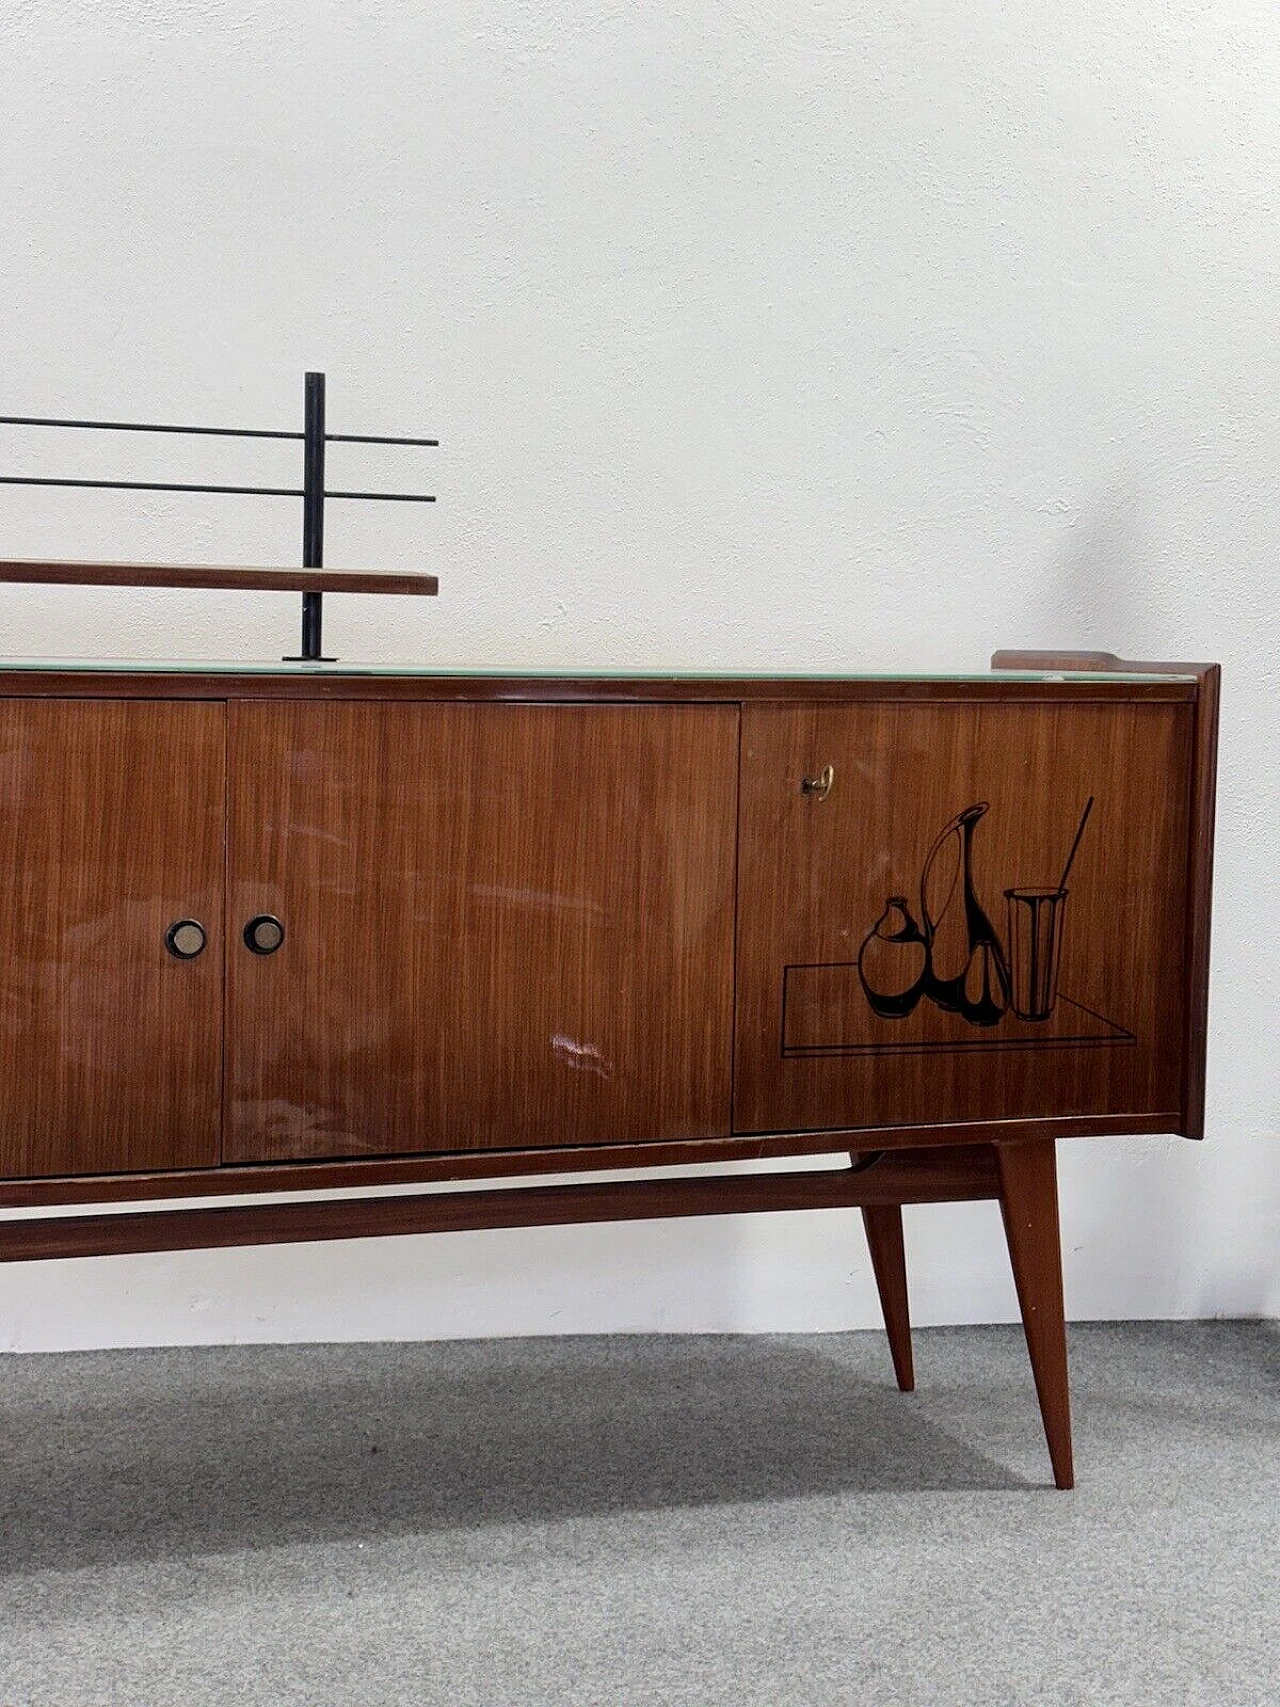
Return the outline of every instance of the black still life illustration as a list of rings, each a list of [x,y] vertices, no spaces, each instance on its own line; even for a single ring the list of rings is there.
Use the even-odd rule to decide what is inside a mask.
[[[930,846],[923,865],[919,889],[921,923],[915,922],[905,896],[889,897],[883,914],[862,944],[858,959],[859,982],[874,1013],[885,1019],[903,1019],[924,999],[978,1027],[996,1026],[1010,1006],[1021,1019],[1039,1021],[1050,1018],[1055,1001],[1067,895],[1066,882],[1094,801],[1087,800],[1061,879],[1055,889],[1007,888],[1009,931],[1007,948],[974,891],[972,849],[975,828],[990,808],[986,801],[968,806],[946,824]]]
[[[974,828],[989,808],[981,801],[956,814],[936,837],[926,856],[920,880],[920,925],[912,916],[905,896],[889,897],[884,914],[862,944],[858,959],[859,978],[872,1010],[882,1018],[905,1018],[923,998],[946,1011],[960,1013],[971,1025],[995,1025],[1010,1004],[1010,983],[1005,951],[973,888],[971,853]]]
[[[1006,887],[1003,935],[982,903],[974,884],[974,836],[991,807],[985,800],[968,805],[945,824],[928,847],[920,873],[917,899],[901,893],[888,896],[881,914],[862,941],[856,962],[787,966],[783,986],[783,1054],[787,1056],[1128,1043],[1137,1041],[1132,1033],[1058,990],[1069,892],[1067,882],[1094,804],[1093,795],[1085,803],[1058,882],[1054,887]],[[859,993],[874,1016],[890,1025],[860,1036],[848,995]]]

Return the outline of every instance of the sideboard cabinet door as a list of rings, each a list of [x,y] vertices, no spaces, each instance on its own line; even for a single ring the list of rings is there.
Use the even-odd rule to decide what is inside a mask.
[[[833,707],[743,707],[735,1123],[738,1132],[903,1126],[1068,1116],[1165,1116],[1176,1131],[1184,1103],[1183,1027],[1193,706],[1168,703],[964,702],[959,699]]]
[[[738,712],[733,707],[258,702],[231,706],[226,1159],[240,1161],[592,1143],[725,1134],[729,1130]],[[279,921],[264,928],[271,952],[251,952],[242,935],[255,918]]]
[[[217,1164],[220,1144],[225,709],[221,704],[19,699],[0,699],[0,1176],[13,1177],[195,1167]],[[165,939],[185,922],[172,950]]]

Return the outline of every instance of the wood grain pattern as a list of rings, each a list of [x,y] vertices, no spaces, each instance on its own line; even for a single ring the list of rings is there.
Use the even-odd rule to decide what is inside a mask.
[[[737,1132],[1017,1119],[1062,1115],[1138,1116],[1179,1107],[1184,1079],[1188,843],[1192,806],[1193,709],[1145,702],[1122,705],[743,707],[735,1126]],[[1029,1023],[1008,1014],[997,1027],[979,1027],[923,1001],[907,1018],[877,1018],[861,990],[859,951],[893,895],[906,897],[918,924],[922,865],[939,829],[970,803],[990,804],[972,839],[977,896],[1004,933],[1007,887],[1056,884],[1088,798],[1096,802],[1070,878],[1058,1003],[1049,1022]],[[799,780],[833,763],[836,783],[825,801],[803,796]]]
[[[0,1175],[72,1174],[210,1165],[219,1154],[222,984],[221,938],[225,713],[221,706],[104,702],[52,703],[0,700],[0,864],[6,890],[0,913]],[[180,963],[164,950],[167,926],[185,916],[203,923],[209,943],[197,959]]]
[[[453,1161],[407,1154],[392,1159],[227,1168],[218,1174],[158,1159],[156,1164],[114,1184],[111,1172],[64,1173],[56,1162],[57,1173],[0,1188],[0,1202],[29,1203],[170,1195],[186,1190],[277,1189],[319,1183],[340,1185],[441,1177],[460,1178],[498,1171],[531,1172],[574,1166],[622,1166],[737,1152],[717,1149],[725,1140],[675,1136],[664,1139],[641,1134],[635,1142],[604,1142],[599,1151],[582,1151],[577,1161],[560,1159],[549,1144],[532,1150],[511,1147],[507,1156],[455,1154]],[[1193,991],[1188,1022],[1187,1104],[1203,1083],[1203,1003],[1207,963],[1207,870],[1212,851],[1212,770],[1217,671],[1208,667],[1176,666],[1177,671],[1199,671],[1204,701],[1196,706],[1196,778],[1191,839],[1195,897],[1189,902],[1188,923]],[[1030,1118],[1003,1125],[1010,1135],[1105,1133],[1124,1130],[1171,1130],[1188,1119],[1184,1110],[1099,1114],[1083,1111],[1048,1119]],[[817,691],[816,708],[833,687],[853,693],[925,695],[927,704],[942,710],[981,683],[752,683],[759,691]],[[822,1128],[762,1135],[748,1141],[752,1153],[778,1155],[810,1151],[828,1142],[833,1149],[873,1129],[841,1108]],[[989,1130],[980,1117],[964,1122],[924,1119],[876,1131],[876,1143],[903,1146],[985,1138]],[[1056,703],[1079,707],[1079,684],[1031,683],[996,684],[1015,693],[1009,710]],[[365,687],[359,677],[297,683],[302,695],[338,693],[341,704],[362,704]],[[1094,664],[1117,670],[1119,661],[1109,657],[1085,660],[1077,656],[1037,655],[1016,660],[1024,667],[1063,668]],[[1099,683],[1111,696],[1122,686],[1132,702],[1146,706],[1179,703],[1151,695],[1164,684],[1144,681],[1132,684]],[[668,683],[605,683],[579,680],[574,686],[581,694],[669,690]],[[212,676],[207,681],[232,697],[252,694],[262,678]],[[101,683],[144,693],[154,691],[154,677],[102,675]],[[434,693],[438,684],[431,679],[405,678],[390,685],[418,696]],[[483,679],[470,683],[479,694],[529,688],[528,681],[496,683]],[[721,694],[743,684],[704,682],[680,684],[691,691]],[[1189,684],[1176,681],[1168,684],[1184,703]],[[54,679],[83,687],[83,678],[74,673]],[[67,1168],[84,1168],[83,1154],[64,1163]],[[15,704],[39,705],[39,695]],[[14,673],[9,680],[18,684],[26,679]],[[953,700],[935,697],[944,688]],[[898,700],[880,698],[887,707]],[[451,686],[466,686],[460,677]]]
[[[232,705],[231,756],[226,1159],[233,1161],[710,1136],[728,1132],[737,714],[724,708]],[[244,952],[238,933],[255,913],[276,914],[288,932],[283,948],[267,959]]]
[[[59,1257],[579,1223],[994,1198],[999,1190],[991,1145],[890,1156],[865,1173],[845,1167],[828,1171],[666,1180],[612,1181],[370,1198],[24,1219],[0,1222],[0,1261],[38,1260]]]
[[[195,565],[168,565],[152,563],[96,563],[26,560],[0,560],[0,583],[23,583],[138,587],[300,591],[431,596],[438,594],[438,577],[413,571],[377,571],[356,569]]]
[[[1001,1145],[995,1147],[1001,1207],[1022,1318],[1056,1484],[1063,1491],[1074,1486],[1072,1434],[1057,1191],[1055,1150],[1052,1144]]]

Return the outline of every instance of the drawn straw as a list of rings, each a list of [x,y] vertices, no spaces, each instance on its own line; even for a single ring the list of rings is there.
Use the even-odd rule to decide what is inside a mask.
[[[1065,890],[1067,879],[1080,844],[1085,827],[1095,798],[1091,795],[1085,804],[1076,834],[1059,882],[1058,891]]]

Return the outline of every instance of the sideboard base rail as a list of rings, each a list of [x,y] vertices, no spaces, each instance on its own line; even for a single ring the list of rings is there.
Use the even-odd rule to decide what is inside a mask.
[[[1001,1206],[1020,1307],[1056,1485],[1065,1489],[1074,1485],[1054,1142],[1043,1139],[852,1155],[849,1166],[796,1172],[432,1191],[402,1195],[70,1215],[21,1215],[0,1220],[0,1261],[20,1261],[412,1234],[827,1208],[861,1208],[899,1387],[910,1392],[914,1383],[901,1211],[903,1204],[997,1199]]]
[[[996,1198],[1000,1194],[993,1145],[887,1153],[873,1166],[745,1175],[496,1188],[312,1201],[13,1218],[0,1221],[0,1262],[442,1232],[760,1212]]]
[[[369,1188],[609,1171],[769,1161],[874,1150],[898,1154],[928,1147],[942,1152],[991,1143],[992,1121],[924,1126],[828,1129],[795,1133],[515,1150],[482,1150],[368,1158],[245,1164],[145,1172],[39,1177],[0,1181],[0,1209],[196,1198],[337,1189],[356,1192]],[[1172,1135],[1178,1131],[1180,1111],[1151,1114],[1090,1115],[1000,1121],[1000,1142],[1027,1142],[1082,1137]]]

